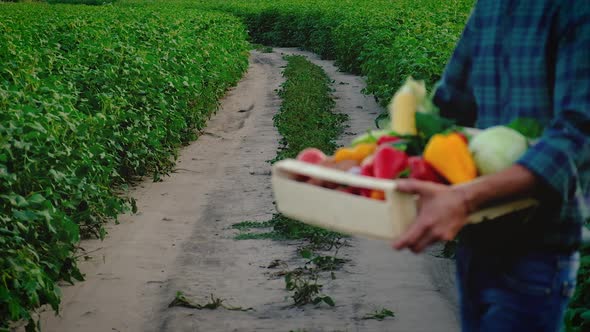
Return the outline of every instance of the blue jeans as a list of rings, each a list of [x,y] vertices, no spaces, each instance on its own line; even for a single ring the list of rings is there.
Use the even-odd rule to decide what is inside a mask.
[[[460,300],[462,328],[462,332],[556,332],[560,330],[564,312],[575,288],[577,271],[579,267],[579,253],[566,254],[550,253],[533,253],[518,255],[483,253],[467,247],[459,245],[456,253],[457,277]]]

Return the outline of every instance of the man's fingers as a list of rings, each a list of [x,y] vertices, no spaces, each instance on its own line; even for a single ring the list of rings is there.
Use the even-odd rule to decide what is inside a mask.
[[[401,250],[407,247],[410,247],[416,244],[417,241],[423,236],[425,231],[425,227],[419,223],[415,223],[399,240],[394,243],[394,249]]]
[[[422,238],[420,238],[414,246],[409,248],[415,253],[419,253],[425,250],[429,246],[439,241],[446,241],[451,237],[451,233],[447,230],[435,227],[428,227]]]
[[[422,252],[423,251],[430,245],[438,241],[438,238],[431,232],[426,232],[415,244],[414,246],[409,247],[411,251],[417,254]]]
[[[396,182],[396,190],[404,193],[422,195],[428,192],[429,187],[427,182],[411,179],[397,179]]]

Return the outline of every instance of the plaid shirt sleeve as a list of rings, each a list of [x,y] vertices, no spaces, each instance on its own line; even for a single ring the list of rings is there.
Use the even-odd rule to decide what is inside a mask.
[[[530,170],[543,180],[561,196],[564,201],[572,201],[575,195],[580,193],[580,185],[588,186],[587,180],[590,175],[590,94],[590,7],[585,0],[564,2],[571,8],[562,8],[561,29],[557,43],[557,51],[555,63],[555,82],[553,92],[554,117],[549,125],[545,130],[539,142],[528,150],[518,163]]]
[[[471,15],[468,21],[460,39],[445,69],[441,79],[437,84],[433,98],[433,102],[439,109],[442,116],[455,119],[460,125],[471,126],[475,123],[477,108],[475,100],[470,88],[469,79],[472,63],[472,59],[473,25],[474,15]]]

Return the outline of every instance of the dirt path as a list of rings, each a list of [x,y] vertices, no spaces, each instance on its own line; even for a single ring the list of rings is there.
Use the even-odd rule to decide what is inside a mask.
[[[265,161],[274,158],[279,139],[271,118],[281,105],[275,91],[282,81],[281,68],[286,64],[279,53],[302,53],[291,49],[279,49],[272,53],[252,53],[250,71],[223,101],[222,108],[210,121],[204,135],[182,151],[176,172],[159,183],[146,182],[134,191],[141,214],[121,217],[121,224],[110,227],[110,233],[106,241],[85,241],[84,246],[92,257],[81,265],[88,278],[85,282],[63,288],[64,299],[60,318],[47,313],[42,316],[43,331],[69,332],[74,331],[287,331],[299,329],[309,331],[458,331],[450,262],[430,255],[417,256],[392,252],[388,243],[352,238],[352,246],[342,249],[342,255],[352,261],[336,273],[337,279],[325,283],[324,292],[336,300],[336,307],[285,309],[287,304],[284,280],[270,278],[266,267],[273,259],[283,259],[289,264],[296,261],[294,247],[288,243],[263,240],[233,241],[236,231],[229,228],[232,224],[247,220],[268,220],[274,211],[270,187],[270,165]],[[360,94],[363,84],[361,78],[337,72],[331,63],[310,57],[335,80],[337,110],[350,115],[348,134],[361,132],[372,126],[372,121],[379,109],[372,98]],[[210,293],[227,300],[227,304],[255,308],[248,312],[196,310],[167,306],[179,290],[195,301],[205,302]],[[395,311],[396,318],[381,322],[355,319],[377,308],[384,307]],[[343,143],[351,137],[344,135]]]

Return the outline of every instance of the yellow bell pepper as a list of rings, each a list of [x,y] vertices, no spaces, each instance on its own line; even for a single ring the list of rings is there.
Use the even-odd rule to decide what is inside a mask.
[[[447,135],[439,134],[433,136],[429,141],[425,148],[423,155],[424,160],[428,162],[442,175],[452,184],[457,184],[467,182],[477,177],[477,169],[474,160],[464,139],[458,133],[452,133]]]
[[[360,164],[363,160],[374,152],[377,148],[377,144],[373,143],[362,143],[357,145],[353,148],[341,148],[336,151],[333,158],[335,162],[339,162],[345,160],[354,160]]]
[[[335,162],[339,162],[345,160],[352,160],[354,155],[353,149],[349,148],[338,148],[334,154],[333,159]]]

